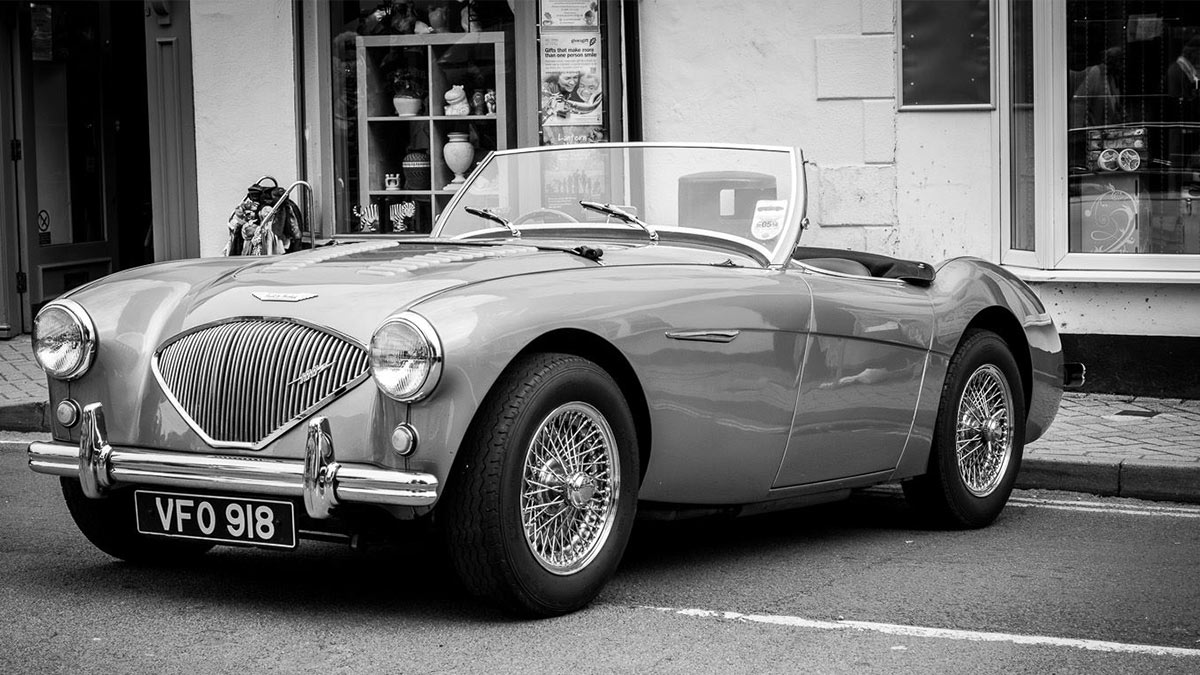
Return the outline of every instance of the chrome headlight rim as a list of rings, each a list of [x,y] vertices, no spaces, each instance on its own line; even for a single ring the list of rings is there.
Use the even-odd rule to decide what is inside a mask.
[[[444,360],[444,351],[439,335],[430,322],[422,316],[409,310],[387,318],[373,333],[369,348],[369,366],[372,378],[380,391],[390,398],[402,403],[412,403],[425,399],[436,389],[442,375]],[[384,386],[376,375],[374,360],[376,337],[390,324],[402,324],[414,330],[426,343],[430,351],[429,368],[420,386],[410,393],[398,394]]]
[[[41,308],[35,317],[33,334],[31,338],[35,360],[41,369],[52,378],[67,381],[78,379],[90,369],[95,359],[97,344],[96,329],[88,313],[79,303],[68,299],[57,299],[48,303]],[[37,345],[38,332],[37,325],[42,316],[52,310],[63,310],[72,320],[80,332],[83,354],[74,366],[64,371],[57,372],[47,366],[42,360],[38,352]]]

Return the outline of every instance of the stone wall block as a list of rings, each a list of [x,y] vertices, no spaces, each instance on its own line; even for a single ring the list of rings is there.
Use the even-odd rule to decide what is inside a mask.
[[[895,33],[895,14],[896,0],[861,0],[862,34]]]
[[[896,171],[893,165],[822,166],[819,176],[820,210],[820,223],[823,227],[850,225],[895,225],[897,221],[896,212]]]
[[[844,98],[894,98],[897,78],[895,67],[895,35],[868,35],[864,36],[829,36],[816,38],[817,99]]]

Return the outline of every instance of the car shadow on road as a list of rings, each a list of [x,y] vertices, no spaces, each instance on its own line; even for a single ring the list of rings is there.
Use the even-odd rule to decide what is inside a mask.
[[[400,614],[421,616],[423,620],[486,623],[511,620],[509,616],[470,597],[460,586],[434,534],[422,531],[396,542],[377,543],[360,551],[341,545],[303,541],[297,551],[281,552],[251,548],[219,547],[188,564],[171,567],[134,565],[111,560],[96,550],[84,547],[71,555],[80,560],[31,571],[30,582],[48,590],[63,586],[65,569],[76,579],[86,578],[91,600],[123,602],[140,599],[147,602],[188,605],[209,602],[223,606],[240,605],[257,610],[354,614],[364,621],[383,620]],[[618,576],[637,580],[638,585],[664,586],[676,582],[682,573],[704,576],[749,558],[767,561],[785,556],[789,565],[798,565],[815,552],[827,552],[831,547],[868,548],[875,539],[921,529],[913,513],[895,496],[874,495],[832,504],[744,518],[637,523]]]
[[[896,532],[928,531],[927,525],[906,504],[898,492],[867,492],[854,494],[848,499],[832,503],[741,517],[718,517],[671,521],[640,521],[624,558],[626,568],[640,565],[659,566],[675,562],[692,564],[699,559],[716,561],[723,556],[742,557],[758,553],[766,554],[784,549],[798,551],[845,542],[861,542],[882,536],[893,537]]]

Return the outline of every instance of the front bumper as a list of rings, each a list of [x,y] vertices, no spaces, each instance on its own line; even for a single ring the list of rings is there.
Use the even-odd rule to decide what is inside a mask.
[[[216,455],[200,455],[111,446],[108,441],[102,404],[94,403],[84,408],[79,446],[56,442],[32,442],[28,448],[30,468],[37,473],[79,478],[84,493],[91,498],[100,498],[111,488],[120,484],[145,485],[303,498],[307,514],[314,519],[328,518],[335,506],[345,503],[410,506],[430,506],[437,501],[439,480],[431,474],[378,468],[365,465],[337,463],[328,419],[318,416],[309,422],[304,461]]]

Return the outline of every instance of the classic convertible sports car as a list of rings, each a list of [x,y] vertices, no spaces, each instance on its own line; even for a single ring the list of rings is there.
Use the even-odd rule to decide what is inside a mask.
[[[397,520],[426,519],[439,534],[468,589],[522,615],[547,616],[573,611],[593,599],[619,564],[636,516],[758,512],[838,499],[859,486],[898,481],[918,511],[947,526],[980,527],[996,519],[1011,492],[1025,443],[1040,437],[1055,416],[1064,386],[1081,381],[1081,365],[1064,364],[1055,325],[1031,290],[1002,268],[970,257],[929,264],[852,251],[797,246],[806,222],[802,158],[787,148],[666,144],[603,144],[503,151],[488,156],[447,203],[431,237],[377,238],[266,258],[211,258],[157,264],[112,275],[47,304],[35,318],[35,356],[49,376],[54,440],[29,445],[31,469],[60,477],[67,506],[83,534],[105,553],[130,561],[168,561],[200,555],[217,543],[292,548],[303,538],[350,540],[395,531]]]

